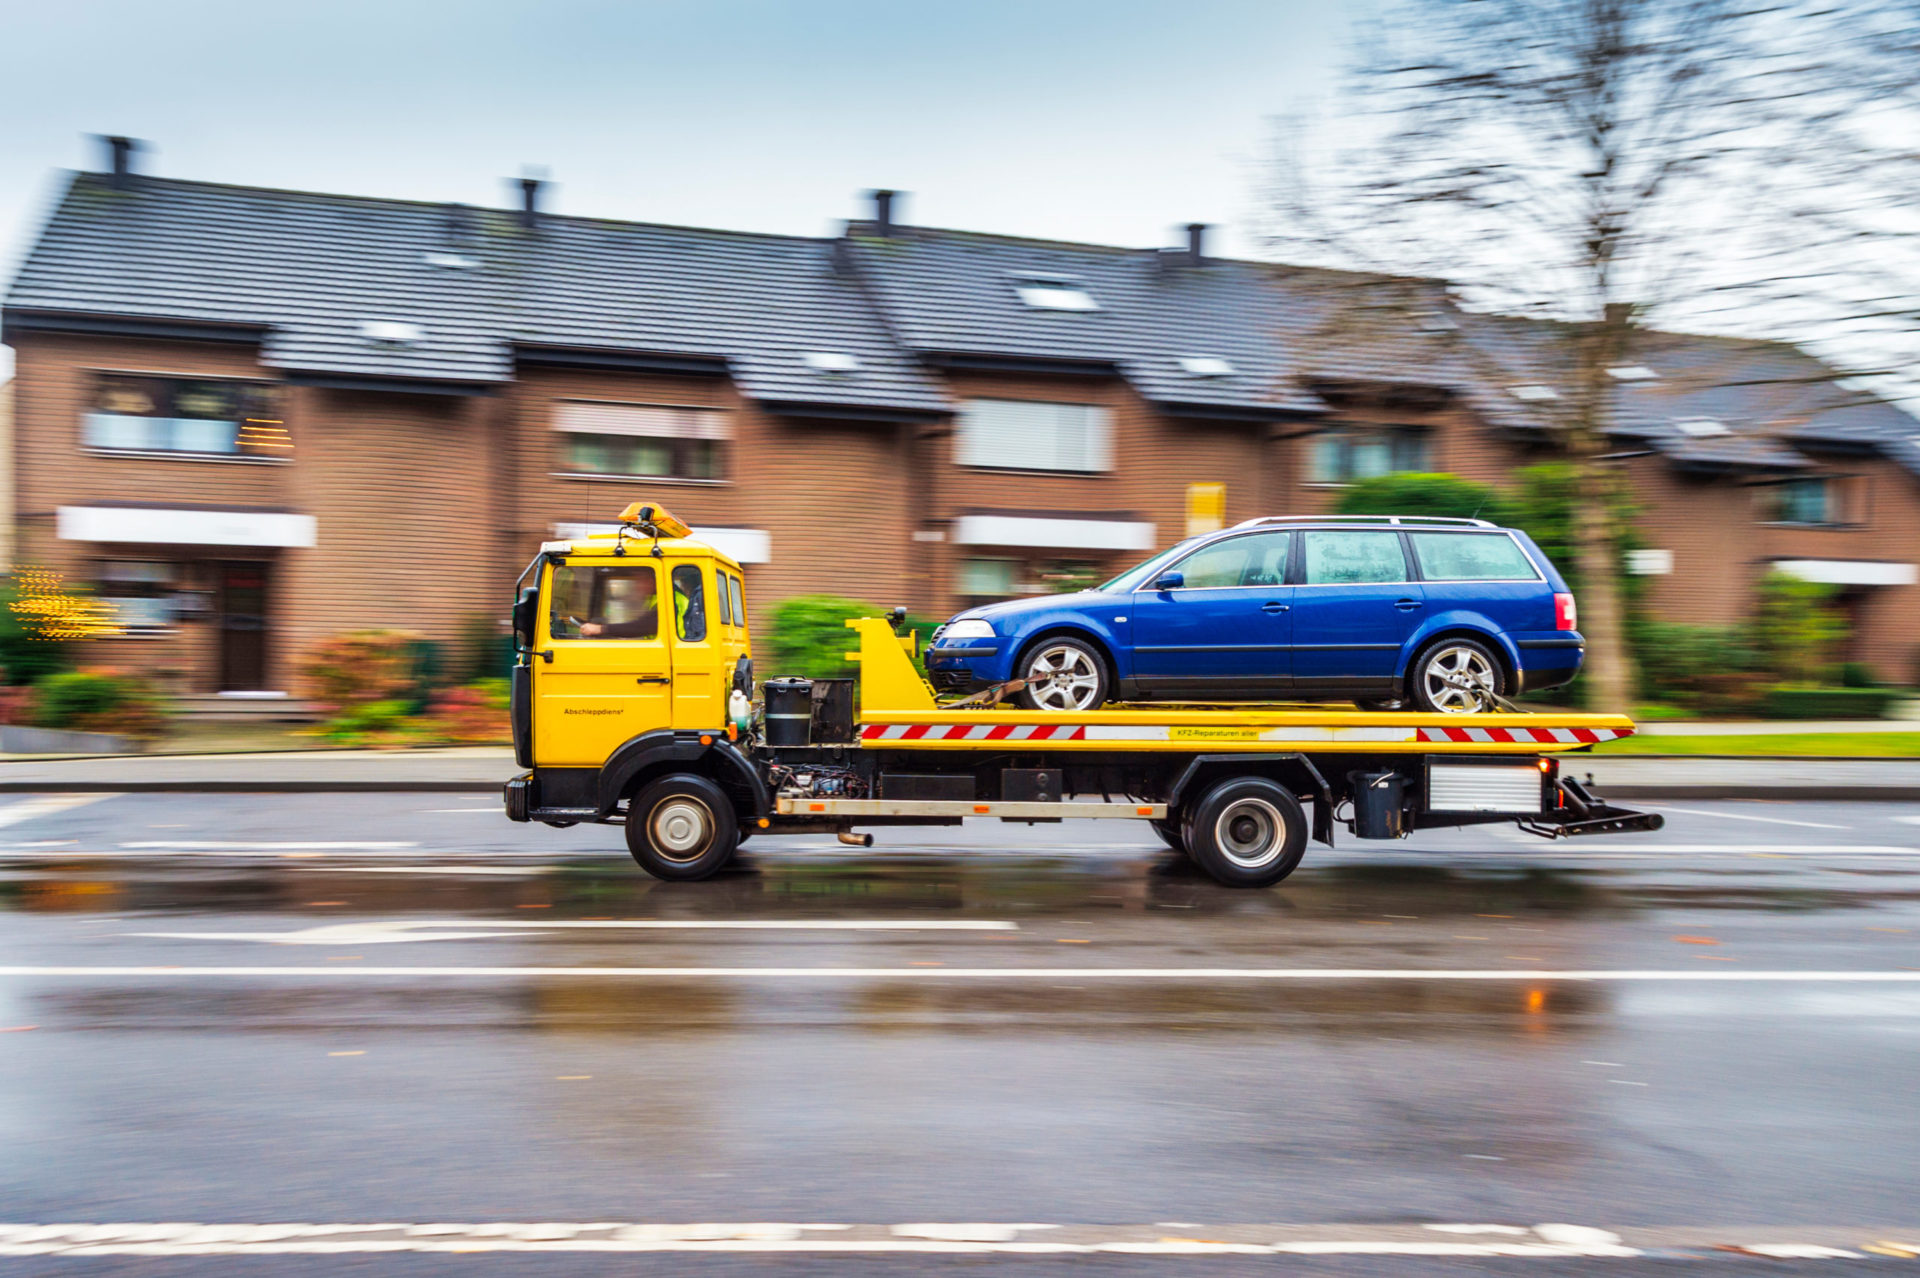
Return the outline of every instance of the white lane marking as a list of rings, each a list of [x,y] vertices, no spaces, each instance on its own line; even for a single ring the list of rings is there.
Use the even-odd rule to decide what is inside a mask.
[[[1920,825],[1920,815],[1897,815],[1890,818],[1894,821],[1902,823]]]
[[[1854,828],[1847,825],[1812,822],[1734,812],[1716,811],[1680,807],[1664,803],[1644,802],[1640,806],[1668,812],[1714,818],[1730,819],[1815,829],[1843,830]]]
[[[285,945],[356,945],[472,939],[565,930],[610,930],[901,931],[980,931],[1003,932],[1020,930],[1014,922],[991,920],[786,920],[770,919],[748,920],[556,920],[552,921],[431,919],[350,922],[277,932],[134,932],[121,935],[154,938],[249,941]]]
[[[1561,848],[1530,853],[1515,853],[1500,849],[1460,849],[1456,848],[1408,849],[1428,855],[1444,855],[1466,860],[1476,859],[1633,858],[1676,855],[1722,856],[1765,854],[1788,856],[1864,855],[1869,856],[1920,856],[1920,847],[1870,844],[1740,843],[1703,844],[1647,844],[1622,842],[1617,850],[1590,852]]]
[[[519,866],[431,865],[301,864],[289,868],[301,872],[316,873],[454,875],[476,875],[534,877],[544,876],[557,867],[549,865]]]
[[[28,821],[56,815],[108,799],[122,797],[117,793],[99,792],[50,794],[26,799],[0,807],[0,828]]]
[[[239,851],[245,852],[266,851],[272,852],[295,851],[392,851],[417,849],[421,844],[410,841],[291,841],[279,842],[257,841],[139,841],[118,843],[120,849],[132,851],[205,851],[216,852]]]
[[[500,806],[484,808],[442,809],[419,810],[419,814],[480,814],[500,816],[505,814]]]
[[[1920,970],[1696,970],[1519,969],[1505,970],[1395,969],[895,967],[505,966],[423,966],[364,967],[274,966],[194,966],[157,964],[153,965],[0,965],[0,976],[183,977],[287,977],[349,979],[369,977],[456,978],[583,977],[645,979],[713,978],[724,979],[962,979],[1059,981],[1063,979],[1245,981],[1441,981],[1456,982],[1549,981],[1601,983],[1920,983]]]

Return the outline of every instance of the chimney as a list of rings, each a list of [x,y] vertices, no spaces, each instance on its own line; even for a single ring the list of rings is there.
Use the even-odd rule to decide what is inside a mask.
[[[519,180],[522,196],[520,215],[521,225],[527,229],[535,229],[538,221],[538,205],[541,190],[545,182],[538,177],[524,176]]]
[[[898,229],[894,221],[893,211],[894,201],[899,193],[891,190],[875,190],[870,193],[874,203],[874,213],[875,233],[881,238],[892,238]]]
[[[1205,262],[1205,235],[1209,224],[1195,222],[1186,225],[1187,241],[1187,253],[1188,265],[1199,266]]]
[[[132,175],[132,154],[138,147],[136,140],[121,136],[104,136],[99,139],[105,143],[109,153],[108,171],[112,188],[123,190],[130,187]]]

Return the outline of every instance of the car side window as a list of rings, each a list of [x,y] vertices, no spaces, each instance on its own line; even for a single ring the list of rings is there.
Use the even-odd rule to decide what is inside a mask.
[[[682,641],[695,642],[706,639],[707,629],[706,610],[701,569],[695,564],[680,564],[671,571],[677,636]]]
[[[658,637],[657,576],[652,564],[632,566],[561,566],[554,570],[551,588],[550,636],[554,639],[654,639]]]
[[[1503,533],[1416,532],[1409,535],[1423,579],[1437,581],[1539,580],[1539,573],[1511,536]]]
[[[1399,583],[1407,580],[1406,564],[1398,533],[1382,531],[1325,530],[1303,532],[1304,582],[1309,585],[1334,584]]]
[[[1172,567],[1183,574],[1185,588],[1213,588],[1280,585],[1285,583],[1289,533],[1279,532],[1234,537],[1202,548]]]

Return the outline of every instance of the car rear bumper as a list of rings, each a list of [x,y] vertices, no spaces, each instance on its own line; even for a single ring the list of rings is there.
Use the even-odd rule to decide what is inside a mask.
[[[1567,684],[1578,674],[1584,661],[1585,639],[1576,632],[1562,632],[1551,636],[1535,637],[1517,637],[1514,641],[1520,657],[1517,672],[1520,692],[1534,692]]]

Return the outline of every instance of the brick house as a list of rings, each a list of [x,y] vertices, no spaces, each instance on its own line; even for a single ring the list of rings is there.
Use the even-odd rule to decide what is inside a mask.
[[[399,626],[460,646],[496,627],[514,578],[542,541],[603,522],[634,496],[655,495],[746,565],[757,609],[796,593],[826,591],[943,614],[967,602],[1102,577],[1186,534],[1194,486],[1224,485],[1224,520],[1319,509],[1352,478],[1393,470],[1447,470],[1496,482],[1552,444],[1535,412],[1552,372],[1507,333],[1496,344],[1525,371],[1502,375],[1461,352],[1484,328],[1466,315],[1326,341],[1325,274],[1207,256],[1199,226],[1179,248],[1136,250],[901,226],[888,196],[838,238],[761,235],[549,215],[533,182],[510,211],[238,187],[139,176],[120,148],[107,172],[75,174],[4,300],[4,339],[16,348],[10,490],[16,560],[59,567],[115,602],[124,634],[102,642],[108,660],[165,673],[181,691],[286,691],[305,647],[344,629]],[[1641,509],[1656,608],[1683,621],[1735,621],[1769,561],[1846,588],[1860,657],[1909,680],[1920,621],[1920,424],[1878,401],[1834,400],[1825,370],[1791,348],[1650,335],[1645,368],[1621,381],[1637,408],[1621,450]],[[1705,348],[1739,375],[1698,377]]]

